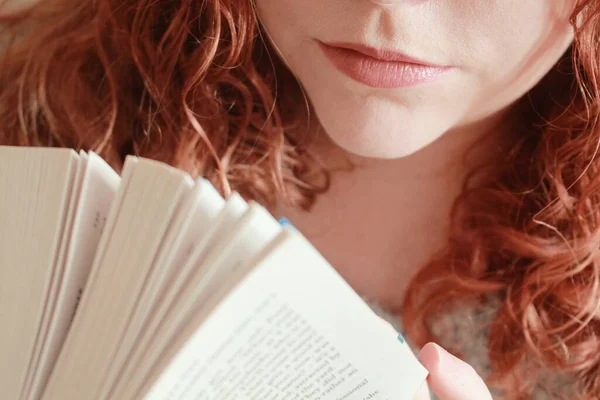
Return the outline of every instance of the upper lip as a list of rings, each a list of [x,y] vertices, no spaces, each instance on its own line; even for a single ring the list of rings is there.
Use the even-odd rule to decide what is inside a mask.
[[[366,56],[382,61],[406,63],[431,67],[444,68],[445,66],[432,63],[413,57],[412,57],[400,52],[392,50],[382,49],[375,48],[367,45],[356,43],[339,42],[327,43],[322,42],[323,45],[330,47],[334,47],[351,50],[361,53]]]

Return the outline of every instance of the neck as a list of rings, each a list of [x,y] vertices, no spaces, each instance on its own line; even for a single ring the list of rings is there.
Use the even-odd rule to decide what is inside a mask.
[[[446,244],[450,210],[461,189],[466,174],[479,162],[502,154],[502,137],[506,138],[507,126],[507,113],[502,113],[480,122],[452,130],[426,148],[410,156],[399,159],[387,160],[359,157],[348,153],[336,146],[323,134],[316,136],[311,148],[332,172],[331,186],[328,192],[320,196],[310,213],[293,210],[282,210],[315,245],[359,294],[374,299],[390,310],[401,309],[404,291],[414,273]]]

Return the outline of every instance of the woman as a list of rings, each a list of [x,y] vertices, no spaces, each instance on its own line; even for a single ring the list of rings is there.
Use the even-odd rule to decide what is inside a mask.
[[[600,364],[599,167],[600,64],[599,57],[600,2],[593,0],[540,0],[488,2],[477,0],[220,0],[190,1],[45,0],[32,9],[20,9],[14,0],[3,11],[4,56],[0,68],[0,143],[32,146],[65,146],[95,150],[118,169],[129,152],[165,161],[196,175],[205,175],[226,192],[234,189],[269,206],[273,212],[290,217],[359,293],[396,323],[402,320],[407,339],[418,346],[435,340],[472,364],[500,399],[594,399],[600,397]],[[429,386],[441,399],[486,399],[491,395],[474,370],[434,344],[424,346],[419,358],[430,371]]]

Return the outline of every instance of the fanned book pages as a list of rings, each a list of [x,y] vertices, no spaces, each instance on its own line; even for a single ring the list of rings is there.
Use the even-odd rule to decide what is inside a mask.
[[[7,147],[0,147],[0,398],[8,400],[126,400],[130,399],[259,400],[412,400],[427,374],[407,345],[398,340],[396,331],[382,322],[299,232],[279,224],[264,208],[235,194],[224,200],[210,183],[158,162],[129,156],[120,176],[95,154],[66,149]]]

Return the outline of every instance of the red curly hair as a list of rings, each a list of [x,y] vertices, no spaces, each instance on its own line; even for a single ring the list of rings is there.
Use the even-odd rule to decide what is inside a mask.
[[[137,0],[103,0],[89,1],[45,0],[32,8],[0,14],[0,144],[30,146],[62,146],[95,151],[119,171],[127,153],[164,161],[194,175],[207,176],[227,194],[234,189],[269,206],[281,201],[307,209],[327,184],[327,172],[320,170],[297,135],[291,135],[308,116],[309,107],[298,107],[302,89],[264,41],[251,0],[171,1]],[[504,385],[507,398],[527,398],[535,381],[535,372],[547,368],[572,375],[578,399],[600,399],[600,126],[600,1],[580,0],[572,16],[576,39],[562,61],[522,100],[524,125],[514,136],[514,145],[503,165],[486,167],[485,179],[469,179],[454,206],[449,242],[446,249],[420,271],[407,292],[403,317],[408,335],[419,345],[435,338],[430,325],[449,307],[468,302],[494,302],[499,306],[489,329],[489,354],[493,371],[490,382]],[[518,373],[527,368],[527,379]]]

